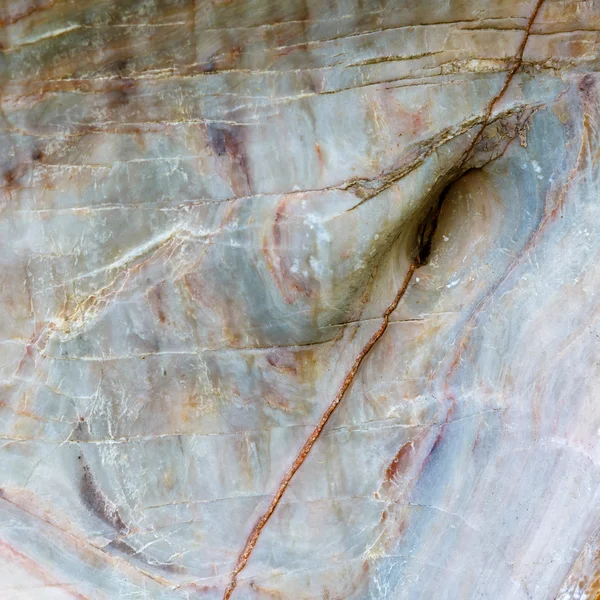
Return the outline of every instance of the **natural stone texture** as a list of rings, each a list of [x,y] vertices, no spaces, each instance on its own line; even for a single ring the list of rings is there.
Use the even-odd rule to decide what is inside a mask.
[[[510,600],[591,599],[600,591],[600,387],[599,98],[600,1],[592,0],[413,1],[359,0],[4,0],[0,5],[1,71],[0,318],[0,588],[5,599],[205,599]]]

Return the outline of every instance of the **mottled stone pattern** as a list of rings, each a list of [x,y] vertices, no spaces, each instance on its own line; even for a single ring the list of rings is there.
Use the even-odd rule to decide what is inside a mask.
[[[5,600],[135,599],[188,600],[592,600],[600,595],[600,0],[0,0],[0,599]]]

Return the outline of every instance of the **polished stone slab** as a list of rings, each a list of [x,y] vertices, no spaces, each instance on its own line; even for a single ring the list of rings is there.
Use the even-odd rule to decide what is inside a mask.
[[[600,384],[599,97],[600,3],[595,0],[360,1],[188,0],[9,0],[0,5],[0,438],[0,597],[10,599],[162,599],[551,600],[590,600],[600,591]]]

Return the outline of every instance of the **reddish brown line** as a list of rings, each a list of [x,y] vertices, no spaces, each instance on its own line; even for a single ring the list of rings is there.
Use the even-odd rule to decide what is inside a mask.
[[[24,11],[20,14],[10,17],[10,16],[4,19],[0,19],[0,27],[5,27],[16,23],[30,16],[35,13],[52,8],[56,4],[56,0],[51,0],[48,4],[40,6],[34,5]]]
[[[514,76],[522,64],[524,51],[534,22],[541,7],[545,0],[538,0],[534,9],[527,23],[523,39],[514,58],[515,63],[510,70],[504,83],[498,94],[493,98],[488,107],[484,116],[483,123],[467,149],[464,153],[458,169],[463,167],[477,143],[481,140],[482,135],[490,120],[494,108],[506,92]]]
[[[381,325],[361,350],[343,381],[336,395],[322,416],[319,422],[309,437],[305,442],[292,465],[283,478],[268,508],[256,523],[239,557],[232,574],[230,582],[224,593],[223,600],[229,600],[237,584],[237,576],[245,567],[255,547],[263,529],[274,512],[295,474],[301,466],[333,413],[351,384],[362,362],[370,351],[384,334],[389,324],[390,316],[396,308],[407,289],[414,272],[419,266],[415,263],[411,263],[402,285],[393,300],[383,313]]]

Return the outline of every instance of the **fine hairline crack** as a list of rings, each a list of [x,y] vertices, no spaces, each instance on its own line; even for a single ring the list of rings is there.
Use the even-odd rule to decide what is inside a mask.
[[[437,227],[438,217],[449,186],[448,185],[418,227],[417,234],[416,252],[411,261],[403,282],[392,301],[383,313],[381,325],[360,351],[351,368],[346,375],[336,395],[329,405],[315,428],[302,447],[291,466],[286,473],[266,510],[258,520],[251,532],[231,574],[229,583],[225,589],[223,600],[229,600],[237,585],[237,577],[245,567],[265,526],[276,509],[296,473],[302,465],[335,410],[353,381],[363,361],[388,328],[390,316],[395,310],[406,292],[415,271],[421,266],[427,263],[431,251],[432,241]],[[491,100],[486,111],[480,128],[458,162],[457,173],[464,166],[481,137],[491,117],[494,108],[507,91],[514,76],[522,64],[524,51],[534,22],[544,0],[537,0],[533,11],[527,23],[523,39],[514,58],[515,63],[509,72],[500,92]]]
[[[390,317],[397,307],[407,290],[413,275],[416,270],[427,263],[431,252],[432,240],[436,230],[438,217],[446,192],[442,192],[438,201],[432,210],[427,213],[423,221],[418,227],[416,243],[416,248],[401,286],[393,299],[382,314],[380,327],[376,331],[362,348],[345,377],[336,395],[327,408],[316,426],[301,448],[294,461],[282,479],[268,507],[258,520],[251,532],[231,574],[230,581],[224,593],[223,600],[229,600],[237,585],[237,577],[245,567],[257,543],[263,529],[276,509],[296,473],[302,465],[337,407],[353,382],[361,364],[386,331],[390,322]]]
[[[267,509],[258,520],[249,536],[232,572],[230,581],[224,593],[223,600],[229,600],[237,584],[237,578],[239,574],[245,567],[257,543],[263,529],[276,509],[295,474],[304,462],[328,421],[352,383],[359,368],[365,358],[387,330],[389,323],[389,317],[396,308],[404,295],[415,271],[420,265],[416,260],[411,262],[401,287],[392,301],[383,313],[381,325],[364,346],[358,355],[343,381],[336,395],[325,411],[317,425],[300,450],[293,463],[284,476]]]
[[[508,89],[515,75],[522,65],[525,48],[535,20],[545,0],[537,0],[535,7],[527,22],[524,32],[524,36],[512,60],[513,64],[509,70],[506,78],[500,90],[490,101],[482,117],[465,121],[463,128],[471,122],[473,127],[479,123],[480,127],[463,153],[454,171],[459,173],[471,155],[474,149],[481,139],[486,128],[489,124],[518,110],[519,107],[507,110],[493,118],[493,111]],[[388,173],[380,179],[379,185],[373,188],[363,180],[357,180],[346,184],[339,189],[352,189],[361,200],[349,209],[351,211],[356,209],[396,183],[416,168],[422,164],[425,159],[443,144],[466,131],[466,129],[451,133],[451,127],[430,140],[423,152],[411,161]]]

